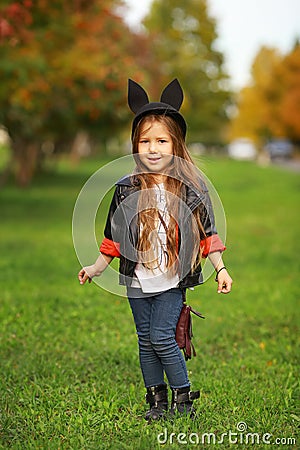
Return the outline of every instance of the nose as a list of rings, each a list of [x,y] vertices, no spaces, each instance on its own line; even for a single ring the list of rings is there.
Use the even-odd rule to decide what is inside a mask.
[[[156,144],[155,141],[151,141],[149,144],[149,152],[151,153],[155,153],[157,152],[156,148]]]

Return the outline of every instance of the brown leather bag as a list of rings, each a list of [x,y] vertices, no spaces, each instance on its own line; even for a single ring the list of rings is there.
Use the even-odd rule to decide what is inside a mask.
[[[196,357],[196,352],[193,344],[191,341],[193,336],[192,327],[192,321],[191,312],[199,317],[204,319],[204,316],[200,313],[196,311],[190,306],[184,303],[183,304],[182,308],[177,325],[176,330],[175,338],[179,348],[183,350],[185,358],[185,360],[191,359],[192,355]]]

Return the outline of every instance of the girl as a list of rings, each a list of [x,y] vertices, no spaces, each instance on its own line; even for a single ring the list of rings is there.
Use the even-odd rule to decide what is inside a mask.
[[[200,258],[209,257],[217,273],[218,293],[230,293],[232,281],[222,261],[222,252],[226,249],[216,231],[211,203],[206,187],[190,157],[185,143],[186,123],[179,110],[183,100],[183,93],[178,81],[174,80],[163,91],[160,102],[149,103],[148,96],[142,87],[129,79],[128,101],[131,109],[136,115],[132,127],[132,148],[136,166],[134,173],[119,180],[111,203],[99,256],[95,263],[80,270],[78,277],[81,284],[101,274],[114,257],[120,257],[120,283],[127,286],[127,294],[133,315],[138,336],[140,363],[147,394],[146,399],[150,406],[145,416],[146,420],[154,420],[162,418],[168,409],[168,393],[165,375],[172,391],[171,414],[179,413],[194,416],[193,400],[199,397],[199,391],[191,392],[185,361],[175,339],[175,332],[186,289],[202,283]]]

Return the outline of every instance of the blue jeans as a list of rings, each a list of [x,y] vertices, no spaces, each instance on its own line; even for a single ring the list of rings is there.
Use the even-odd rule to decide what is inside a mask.
[[[183,355],[176,342],[175,337],[176,326],[182,307],[182,290],[178,288],[174,288],[164,292],[147,296],[141,292],[141,297],[130,297],[130,292],[128,292],[128,297],[132,311],[136,327],[138,338],[140,363],[145,385],[148,387],[164,384],[164,375],[165,373],[171,388],[181,388],[190,386],[185,361]],[[138,292],[135,287],[135,292]]]

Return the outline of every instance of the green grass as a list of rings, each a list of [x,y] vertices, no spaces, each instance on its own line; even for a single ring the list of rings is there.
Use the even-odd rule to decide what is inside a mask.
[[[0,449],[114,449],[151,449],[200,448],[194,442],[205,433],[214,433],[218,441],[223,433],[236,433],[238,422],[246,422],[248,433],[272,433],[271,443],[277,438],[295,438],[299,444],[299,364],[297,360],[299,349],[299,274],[299,201],[299,175],[274,167],[262,168],[253,164],[211,159],[204,162],[204,170],[219,191],[226,211],[228,228],[227,249],[224,259],[234,279],[234,288],[229,296],[218,296],[213,278],[188,295],[189,302],[206,316],[205,321],[194,319],[194,331],[197,356],[187,363],[193,387],[201,389],[201,400],[197,402],[198,417],[192,423],[185,418],[148,425],[144,420],[144,389],[140,373],[134,325],[126,299],[111,294],[94,285],[79,286],[76,275],[80,267],[72,244],[71,225],[74,203],[82,185],[99,166],[93,162],[86,162],[74,170],[62,165],[57,172],[36,181],[33,186],[23,191],[10,185],[0,192],[0,283]],[[203,448],[264,448],[266,444],[245,445],[245,433],[238,437],[239,443],[230,445],[229,438],[225,436],[223,444],[205,444]],[[167,442],[163,445],[158,443],[157,435],[167,432]],[[299,448],[283,442],[268,448]]]

